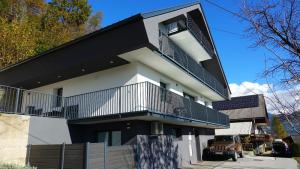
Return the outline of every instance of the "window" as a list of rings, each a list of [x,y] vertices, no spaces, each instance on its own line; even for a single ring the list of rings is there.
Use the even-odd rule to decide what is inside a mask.
[[[108,141],[107,142],[108,146],[118,146],[122,144],[121,141],[121,131],[105,131],[101,132],[98,132],[97,135],[97,142],[99,143]]]
[[[112,131],[111,134],[111,146],[117,146],[121,145],[121,131]]]
[[[166,101],[167,97],[167,84],[162,82],[160,82],[160,89],[161,93],[160,91],[161,95],[161,101]]]
[[[63,88],[58,88],[54,90],[54,95],[56,96],[54,104],[54,107],[61,107],[62,105],[62,100],[63,92]]]
[[[190,100],[195,101],[195,97],[188,94],[184,92],[183,95],[184,97]]]
[[[173,128],[172,127],[171,132],[172,137],[177,139],[181,138],[182,134],[182,130],[179,128]]]

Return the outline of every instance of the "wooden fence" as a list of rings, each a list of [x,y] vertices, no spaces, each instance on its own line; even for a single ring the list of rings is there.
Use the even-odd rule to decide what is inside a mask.
[[[27,151],[27,162],[29,165],[37,167],[39,169],[131,169],[135,168],[135,163],[134,150],[132,146],[115,146],[109,147],[102,143],[87,143],[85,144],[72,144],[50,145],[29,145]]]

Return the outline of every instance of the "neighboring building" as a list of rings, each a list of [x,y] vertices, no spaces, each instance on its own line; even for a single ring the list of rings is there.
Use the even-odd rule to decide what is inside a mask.
[[[230,93],[224,72],[206,20],[199,2],[184,5],[148,13],[135,15],[39,55],[0,71],[0,83],[4,85],[22,88],[31,90],[21,90],[2,87],[3,91],[1,110],[7,112],[18,112],[31,115],[67,118],[71,137],[72,143],[95,142],[102,142],[107,141],[110,146],[129,144],[139,145],[145,156],[141,155],[139,161],[146,169],[149,164],[149,160],[144,158],[156,158],[153,156],[162,156],[161,160],[173,160],[162,157],[167,154],[164,149],[159,149],[158,145],[168,145],[168,140],[172,142],[172,150],[177,165],[184,165],[201,160],[202,151],[208,140],[214,137],[215,129],[225,128],[229,127],[229,120],[228,116],[213,109],[212,102],[221,101],[230,99]],[[17,99],[5,100],[10,94]],[[152,157],[146,156],[149,151]],[[157,155],[157,147],[161,153]]]
[[[219,110],[225,114],[229,115],[230,121],[230,129],[216,129],[216,135],[238,135],[242,136],[242,140],[246,142],[246,137],[251,137],[251,140],[249,139],[253,145],[255,147],[262,144],[270,139],[270,135],[268,135],[264,129],[268,126],[269,122],[266,106],[265,100],[263,95],[259,94],[260,95],[253,95],[237,97],[232,97],[231,100],[223,101],[213,102],[213,108]]]

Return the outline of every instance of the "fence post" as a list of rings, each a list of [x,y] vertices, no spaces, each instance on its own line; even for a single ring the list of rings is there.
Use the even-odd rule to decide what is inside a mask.
[[[26,165],[30,166],[30,162],[31,148],[31,144],[28,144],[27,147],[26,161]]]
[[[17,90],[16,97],[15,105],[14,109],[14,113],[17,113],[18,109],[19,102],[20,90],[19,88],[15,89]]]
[[[64,158],[65,148],[65,144],[64,142],[61,146],[61,150],[60,161],[60,169],[63,169],[64,167]]]
[[[83,168],[88,169],[89,169],[89,160],[90,148],[90,144],[88,141],[85,145],[85,167]]]
[[[107,155],[108,141],[109,134],[107,131],[105,135],[104,150],[104,169],[108,168],[107,167],[107,163],[106,165],[107,161]]]

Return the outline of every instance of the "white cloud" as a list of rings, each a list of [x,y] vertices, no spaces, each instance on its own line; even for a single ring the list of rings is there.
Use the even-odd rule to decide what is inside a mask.
[[[269,92],[269,88],[268,84],[262,84],[256,83],[245,81],[240,84],[236,84],[236,83],[229,84],[232,93],[232,97],[248,95],[259,94],[267,94]]]
[[[272,83],[271,85],[265,84],[255,83],[247,81],[246,81],[239,84],[233,83],[229,85],[232,93],[232,97],[249,95],[260,94],[264,94],[267,106],[268,112],[277,114],[279,111],[283,112],[287,112],[291,113],[291,111],[296,111],[291,108],[292,106],[293,108],[294,109],[300,109],[299,102],[300,102],[299,93],[300,89],[300,85],[298,85],[294,88],[290,89],[275,89],[274,85]],[[273,95],[277,95],[277,98]],[[269,88],[271,87],[272,89]]]

